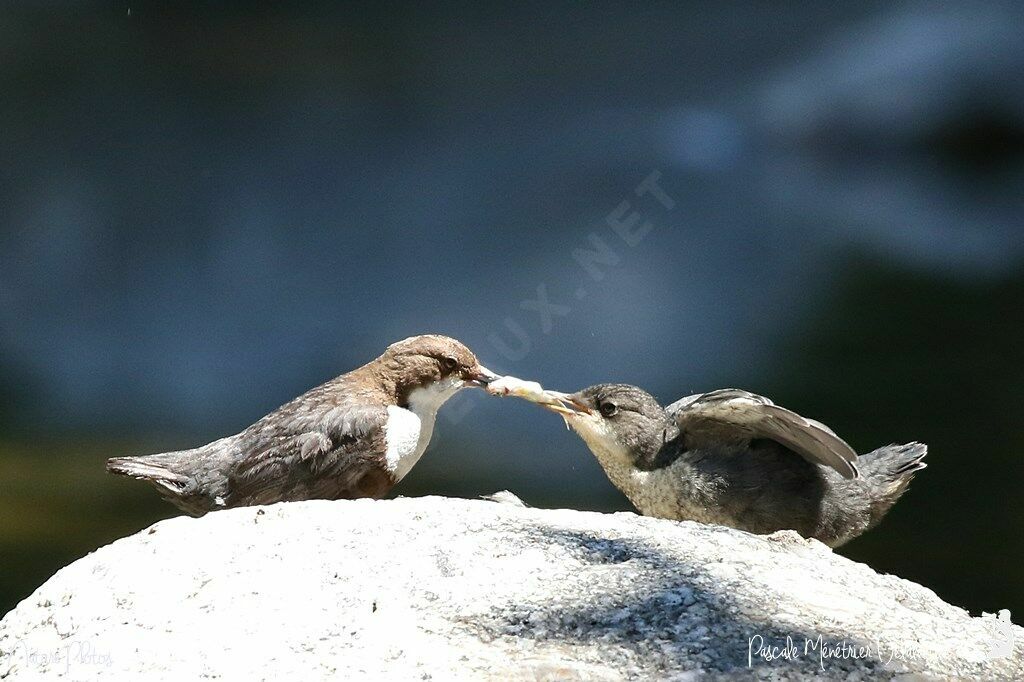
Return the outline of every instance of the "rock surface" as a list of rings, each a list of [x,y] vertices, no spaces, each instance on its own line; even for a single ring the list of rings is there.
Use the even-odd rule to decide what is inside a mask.
[[[426,679],[561,680],[789,678],[865,679],[917,672],[939,680],[963,675],[986,679],[1024,677],[1024,630],[992,616],[973,618],[922,587],[839,557],[822,545],[786,532],[763,538],[728,529],[616,514],[534,509],[482,500],[418,498],[381,501],[303,502],[217,512],[200,519],[178,517],[111,544],[66,567],[0,621],[0,679],[13,680],[60,677],[67,679]],[[765,661],[768,645],[782,658]]]

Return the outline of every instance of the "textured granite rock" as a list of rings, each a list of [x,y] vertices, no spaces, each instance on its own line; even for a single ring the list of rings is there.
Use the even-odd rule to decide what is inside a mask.
[[[920,586],[835,555],[826,547],[788,532],[762,538],[722,528],[616,514],[534,509],[491,501],[419,498],[379,501],[303,502],[216,512],[200,519],[177,517],[104,547],[60,571],[0,621],[0,678],[131,679],[494,679],[562,680],[787,678],[870,679],[914,672],[936,680],[965,675],[987,679],[1024,677],[1024,630],[994,616],[972,617]],[[769,645],[780,658],[765,660]]]

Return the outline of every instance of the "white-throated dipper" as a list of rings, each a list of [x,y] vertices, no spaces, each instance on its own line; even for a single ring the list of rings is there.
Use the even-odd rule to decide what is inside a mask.
[[[645,516],[719,524],[763,535],[788,528],[835,548],[878,524],[907,488],[915,472],[925,468],[926,445],[918,443],[885,446],[860,457],[827,426],[778,406],[765,397],[737,389],[724,389],[686,397],[663,409],[651,395],[633,385],[599,384],[572,394],[550,392],[538,402],[562,415],[569,426],[581,436],[611,480]]]
[[[164,498],[189,514],[198,515],[217,509],[299,500],[382,497],[411,470],[429,443],[439,407],[459,390],[468,386],[483,386],[497,377],[479,363],[474,354],[460,342],[441,335],[421,335],[392,344],[378,359],[325,383],[288,402],[239,433],[195,449],[136,457],[109,458],[108,471],[152,482]]]

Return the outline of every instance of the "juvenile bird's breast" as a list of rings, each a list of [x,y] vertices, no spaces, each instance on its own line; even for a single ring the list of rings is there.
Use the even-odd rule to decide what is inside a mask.
[[[630,453],[618,440],[602,430],[600,422],[595,426],[588,422],[579,422],[577,430],[601,466],[611,483],[623,493],[642,515],[670,519],[690,518],[680,512],[681,482],[673,479],[678,475],[670,472],[675,465],[652,471],[641,470],[636,466]]]
[[[588,444],[612,484],[624,494],[642,515],[677,520],[688,519],[711,522],[703,506],[697,504],[691,498],[690,484],[684,479],[687,473],[677,462],[667,467],[649,471],[637,468],[626,451],[616,442],[606,439],[590,438]]]
[[[684,462],[678,461],[667,467],[648,471],[633,468],[615,477],[624,484],[614,481],[641,513],[646,516],[676,520],[690,520],[708,524],[728,524],[730,519],[726,518],[714,499],[714,490],[702,490],[702,483]]]

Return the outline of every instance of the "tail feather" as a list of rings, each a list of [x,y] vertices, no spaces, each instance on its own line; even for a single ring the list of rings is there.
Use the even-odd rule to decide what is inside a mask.
[[[865,478],[872,488],[872,526],[876,524],[895,503],[907,489],[916,472],[926,468],[927,464],[923,461],[927,453],[927,446],[919,441],[900,445],[894,444],[883,447],[860,457],[861,469]]]
[[[923,460],[927,453],[927,445],[917,442],[912,442],[905,444],[893,444],[879,448],[858,458],[866,476],[882,477],[893,479],[910,474],[927,466]]]
[[[927,453],[927,446],[923,444],[914,442],[903,446],[896,467],[892,469],[893,476],[912,476],[915,472],[923,469],[927,467],[927,463],[923,461]]]
[[[106,470],[115,474],[148,481],[175,494],[182,492],[189,485],[190,477],[184,473],[175,470],[175,466],[181,461],[186,451],[182,451],[135,457],[117,457],[108,459],[106,463]]]

